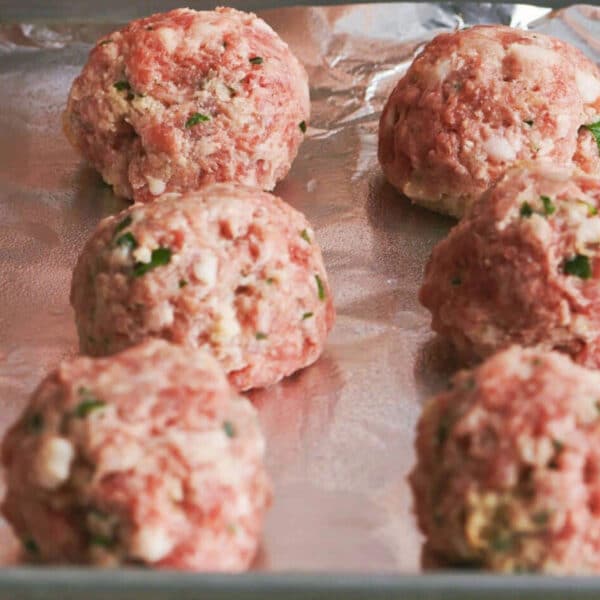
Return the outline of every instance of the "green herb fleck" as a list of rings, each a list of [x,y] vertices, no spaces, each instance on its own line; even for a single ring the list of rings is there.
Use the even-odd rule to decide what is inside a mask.
[[[190,128],[202,122],[206,122],[210,120],[209,116],[197,112],[191,115],[187,120],[185,124],[185,128]]]
[[[132,224],[132,216],[128,215],[115,227],[114,234],[115,235],[128,227]]]
[[[505,552],[513,548],[514,541],[513,536],[509,533],[499,533],[491,539],[490,544],[493,549],[498,552]]]
[[[564,448],[564,443],[559,440],[555,439],[553,439],[552,442],[554,449],[556,453],[560,453]]]
[[[270,277],[265,280],[268,285],[271,285],[275,282],[274,278]]]
[[[582,126],[587,129],[591,132],[594,137],[600,151],[600,121],[596,121],[598,122],[587,125]]]
[[[309,318],[313,317],[314,313],[312,312],[305,312],[302,316],[302,320],[305,320]]]
[[[113,83],[114,84],[114,88],[120,91],[130,90],[132,88],[131,87],[128,81],[124,80]]]
[[[234,425],[229,421],[224,421],[223,424],[223,428],[226,434],[229,438],[231,438],[235,437],[236,433],[236,431]]]
[[[39,413],[34,413],[29,419],[27,425],[29,431],[33,433],[37,433],[42,430],[44,425],[44,421],[43,416]]]
[[[589,259],[586,255],[577,254],[573,257],[566,260],[564,264],[564,271],[566,274],[576,276],[582,279],[588,279],[592,276],[592,271]]]
[[[116,244],[119,246],[126,247],[132,250],[138,247],[138,244],[135,238],[131,232],[126,232],[116,239]]]
[[[100,535],[95,535],[90,538],[90,545],[100,546],[109,548],[113,546],[115,542],[114,538],[106,536]]]
[[[89,389],[83,387],[78,390],[78,393],[82,400],[74,411],[76,416],[80,418],[85,418],[92,412],[105,406],[105,402],[97,398]]]
[[[525,120],[523,122],[529,126],[532,127],[534,123],[534,121],[530,119]]]
[[[594,216],[598,215],[598,211],[597,207],[592,204],[582,201],[581,201],[587,208],[587,215],[590,216]]]
[[[599,400],[595,402],[596,409],[600,415],[600,400]]]
[[[520,216],[526,218],[530,218],[533,214],[533,210],[531,206],[527,201],[523,202],[520,208]]]
[[[462,284],[462,281],[460,277],[457,276],[452,278],[450,283],[451,283],[452,286],[458,286]]]
[[[544,211],[547,216],[551,215],[556,211],[556,207],[553,203],[551,199],[547,196],[543,195],[539,197],[542,202],[544,207]]]
[[[185,287],[188,285],[188,281],[184,279],[180,279],[178,284],[180,289]]]
[[[543,525],[547,524],[548,520],[549,520],[550,514],[548,511],[544,510],[537,512],[532,515],[532,520],[535,524],[539,525]]]
[[[299,127],[302,133],[306,133],[307,129],[307,125],[305,121],[304,120],[299,123]]]
[[[39,554],[39,548],[37,544],[33,538],[25,538],[27,539],[23,540],[23,545],[26,551],[30,554],[36,555]]]
[[[166,265],[170,262],[172,254],[171,250],[166,247],[160,247],[152,251],[150,263],[136,262],[133,268],[133,273],[135,277],[142,276],[157,267]]]
[[[105,45],[113,42],[113,40],[111,39],[107,39],[102,41],[97,45],[102,46],[104,46]]]
[[[321,301],[325,300],[326,296],[326,294],[324,286],[322,281],[319,275],[315,273],[315,278],[317,286],[318,292],[318,296]]]
[[[267,339],[268,335],[266,333],[262,332],[256,332],[255,337],[258,340],[263,340]]]
[[[309,235],[307,229],[304,229],[300,232],[300,236],[309,244],[311,244],[311,240]]]
[[[259,56],[255,56],[257,57],[250,58],[249,61],[251,64],[255,65],[259,65],[263,63],[263,58]]]

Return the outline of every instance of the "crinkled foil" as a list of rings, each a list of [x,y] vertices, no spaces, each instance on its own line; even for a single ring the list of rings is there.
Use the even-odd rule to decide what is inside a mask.
[[[476,23],[489,22],[532,26],[572,42],[600,61],[600,8],[576,7],[547,15],[545,9],[522,6],[450,3],[444,4],[381,4],[271,10],[261,15],[280,33],[307,67],[311,82],[312,118],[306,139],[290,174],[275,192],[309,216],[322,245],[339,316],[322,358],[313,366],[271,388],[250,394],[260,411],[269,446],[268,464],[275,483],[276,499],[267,521],[258,570],[419,571],[421,540],[411,512],[411,495],[405,479],[414,461],[413,440],[416,423],[424,398],[444,385],[453,368],[451,352],[430,333],[428,313],[416,302],[424,265],[433,245],[449,231],[452,221],[408,204],[383,180],[376,159],[378,118],[386,97],[422,45],[438,32]],[[60,118],[71,81],[78,73],[95,38],[119,26],[87,24],[46,26],[23,24],[0,26],[0,431],[15,418],[35,385],[61,358],[76,353],[76,333],[68,298],[71,272],[80,249],[100,218],[125,207],[73,151],[60,131]],[[0,563],[13,562],[18,545],[5,526],[0,527]]]

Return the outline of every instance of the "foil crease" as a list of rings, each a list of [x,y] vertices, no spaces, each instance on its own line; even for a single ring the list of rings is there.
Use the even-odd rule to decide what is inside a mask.
[[[388,94],[423,44],[437,33],[477,23],[502,23],[544,31],[574,43],[595,60],[600,60],[600,8],[577,6],[553,13],[546,9],[519,5],[462,3],[416,4],[404,3],[291,8],[261,12],[304,62],[310,77],[313,114],[306,140],[289,176],[276,188],[276,193],[309,216],[322,246],[339,316],[323,356],[315,365],[269,389],[252,392],[269,443],[268,465],[275,482],[275,502],[267,520],[263,546],[256,568],[263,570],[419,572],[421,541],[413,516],[406,476],[412,466],[414,429],[424,400],[444,385],[454,368],[451,351],[430,332],[428,313],[416,302],[424,266],[434,244],[447,234],[454,221],[411,205],[384,182],[376,158],[378,118]],[[83,66],[92,42],[121,24],[16,24],[0,26],[0,329],[0,434],[15,419],[37,383],[61,358],[77,353],[76,334],[68,298],[71,272],[80,249],[99,219],[125,206],[75,154],[60,131],[60,119],[70,84]],[[19,545],[4,524],[0,524],[0,565],[16,562]]]

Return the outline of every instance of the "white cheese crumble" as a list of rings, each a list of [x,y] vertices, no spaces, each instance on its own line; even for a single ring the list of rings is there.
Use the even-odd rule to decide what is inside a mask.
[[[47,438],[43,441],[36,457],[35,464],[35,477],[38,484],[42,487],[48,489],[55,489],[68,479],[74,455],[74,449],[70,441],[64,438],[55,436]]]
[[[155,562],[160,560],[169,554],[173,547],[173,541],[164,529],[160,527],[145,526],[136,533],[131,542],[131,552],[132,556],[139,558],[148,562]]]

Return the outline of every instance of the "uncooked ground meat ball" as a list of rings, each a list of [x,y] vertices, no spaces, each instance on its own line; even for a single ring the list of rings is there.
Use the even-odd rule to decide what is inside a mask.
[[[555,573],[600,572],[600,374],[574,364],[568,357],[558,353],[513,347],[495,355],[473,371],[465,371],[455,376],[451,390],[434,397],[425,408],[419,423],[416,443],[417,463],[410,477],[419,524],[426,537],[426,552],[437,555],[439,563],[476,565],[499,571],[541,571]]]
[[[433,210],[460,217],[472,202],[517,161],[543,159],[568,166],[574,162],[589,173],[600,175],[599,149],[591,132],[583,126],[600,120],[600,70],[578,50],[562,41],[540,34],[499,26],[478,26],[435,37],[424,49],[392,92],[381,117],[379,132],[379,160],[390,183],[415,202]]]
[[[64,130],[73,144],[119,195],[139,201],[148,201],[164,192],[194,190],[201,184],[218,181],[233,181],[270,190],[287,174],[303,138],[310,109],[308,82],[305,70],[287,46],[265,22],[254,15],[226,8],[213,11],[180,9],[138,20],[100,40],[93,49],[81,74],[73,83],[64,117]]]
[[[432,328],[452,341],[464,359],[481,358],[513,343],[536,345],[569,353],[576,361],[592,367],[600,367],[600,262],[597,257],[600,246],[600,179],[578,173],[572,169],[536,163],[511,170],[473,206],[472,211],[434,249],[426,269],[424,282],[420,291],[420,302],[432,312]]]
[[[155,567],[197,570],[239,571],[247,568],[255,555],[262,528],[263,517],[272,497],[263,462],[265,445],[252,404],[232,390],[218,362],[204,351],[174,346],[162,340],[152,340],[107,359],[80,358],[66,360],[39,385],[24,412],[3,441],[2,456],[7,475],[7,492],[2,509],[33,560],[110,565],[139,562]]]
[[[74,307],[82,352],[94,355],[110,354],[152,336],[163,337],[173,342],[211,350],[225,368],[232,383],[239,389],[267,386],[315,361],[322,351],[327,334],[334,322],[334,309],[320,250],[311,227],[302,214],[269,193],[230,184],[215,184],[184,196],[168,196],[149,204],[137,204],[116,216],[102,221],[80,255],[72,280],[71,301]]]

